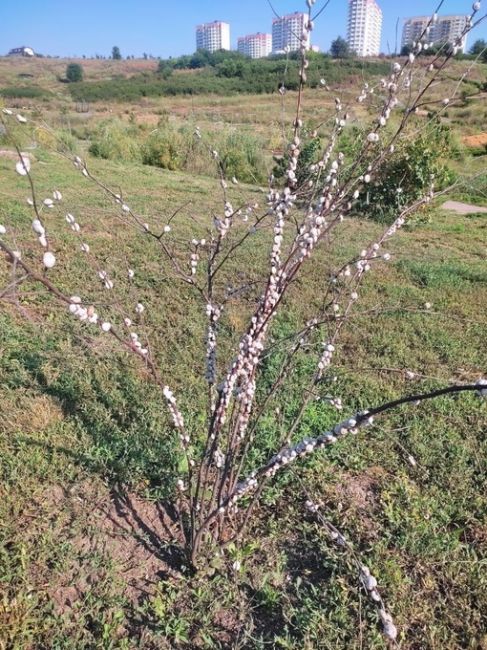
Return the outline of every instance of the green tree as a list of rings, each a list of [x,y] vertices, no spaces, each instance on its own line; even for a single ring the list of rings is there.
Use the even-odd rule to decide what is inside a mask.
[[[485,53],[484,51],[486,50],[487,46],[487,42],[483,39],[479,39],[475,41],[470,49],[470,54],[476,56],[477,56],[482,53],[486,54]]]
[[[211,53],[208,51],[203,49],[199,49],[192,55],[188,66],[192,69],[202,68],[207,66],[211,64]]]
[[[333,58],[347,58],[351,56],[351,52],[349,46],[347,42],[343,37],[339,36],[331,43],[330,52]]]
[[[113,46],[112,51],[112,59],[117,60],[121,60],[122,58],[122,56],[120,50],[118,46]]]
[[[236,61],[231,59],[218,64],[217,63],[216,69],[219,76],[227,77],[229,78],[242,77],[244,72],[244,63],[240,61]]]
[[[66,72],[66,79],[70,82],[78,82],[83,80],[83,69],[81,65],[76,63],[71,63],[67,65]]]

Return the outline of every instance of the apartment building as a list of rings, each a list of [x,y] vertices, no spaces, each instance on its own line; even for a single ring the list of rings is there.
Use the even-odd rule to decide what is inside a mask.
[[[467,37],[462,35],[468,20],[468,16],[464,15],[449,15],[445,16],[437,16],[430,27],[430,31],[429,36],[423,40],[433,45],[435,44],[454,43],[460,38],[459,48],[464,53],[466,49]],[[419,40],[431,20],[431,16],[419,16],[406,19],[404,23],[402,37],[402,47],[410,45],[414,42]]]
[[[272,52],[276,54],[295,51],[300,49],[305,24],[308,19],[307,15],[296,11],[295,13],[283,16],[273,20],[272,31]],[[310,49],[310,38],[308,32],[307,37],[306,47]]]
[[[219,21],[215,21],[210,23],[201,24],[196,27],[196,49],[204,49],[213,52],[223,49],[226,50],[230,50],[230,25],[227,23]]]
[[[272,51],[272,35],[265,33],[257,33],[237,38],[237,48],[239,52],[254,59],[267,57]]]
[[[348,43],[351,50],[361,57],[376,56],[380,53],[382,25],[382,11],[376,0],[349,0],[349,10],[347,36]]]

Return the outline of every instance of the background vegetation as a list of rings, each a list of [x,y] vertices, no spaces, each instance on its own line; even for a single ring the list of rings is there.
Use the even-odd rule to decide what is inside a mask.
[[[234,52],[217,52],[213,54],[202,50],[194,54],[173,59],[160,60],[156,73],[122,79],[83,83],[69,88],[74,100],[96,101],[105,100],[132,101],[140,97],[183,95],[195,95],[211,93],[225,95],[248,93],[252,94],[276,92],[283,85],[289,90],[297,90],[298,62],[294,56],[277,56],[266,59],[253,60]],[[321,79],[325,78],[328,83],[342,82],[346,79],[361,74],[386,74],[389,65],[383,62],[365,62],[353,59],[343,61],[340,67],[327,55],[312,53],[308,74],[308,83],[311,88],[319,86]]]

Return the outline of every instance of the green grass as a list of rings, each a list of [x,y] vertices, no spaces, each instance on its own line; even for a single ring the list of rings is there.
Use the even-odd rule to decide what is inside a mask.
[[[0,89],[0,96],[7,98],[23,98],[34,99],[45,98],[49,97],[49,93],[42,88],[35,85],[29,86],[10,86],[4,87]]]
[[[400,269],[410,275],[414,282],[421,286],[436,289],[447,289],[450,287],[460,288],[477,283],[481,285],[487,283],[487,273],[483,265],[480,261],[475,265],[471,265],[459,262],[454,263],[448,262],[433,264],[426,262],[413,261],[400,264]]]
[[[303,512],[304,489],[324,504],[326,516],[344,532],[376,575],[400,630],[403,649],[487,648],[487,405],[472,396],[445,398],[415,409],[403,408],[378,421],[376,425],[282,474],[269,486],[243,544],[211,559],[199,576],[186,577],[158,505],[171,492],[181,460],[160,395],[138,363],[114,346],[107,338],[76,323],[40,290],[28,284],[20,299],[0,302],[0,647],[20,649],[163,648],[385,648],[375,612],[360,591],[355,568],[342,550],[331,543],[321,526]],[[461,217],[437,208],[390,242],[393,260],[369,276],[354,319],[345,331],[337,354],[336,384],[320,387],[321,396],[341,394],[346,414],[418,389],[477,379],[486,373],[486,214]],[[60,188],[65,202],[46,216],[59,261],[55,274],[65,292],[93,295],[111,320],[120,321],[118,303],[147,304],[144,323],[159,362],[178,395],[193,439],[201,440],[205,394],[203,380],[204,310],[195,294],[170,280],[170,270],[154,242],[124,226],[112,204],[67,163],[39,146],[33,168],[40,198]],[[216,180],[124,162],[89,158],[89,167],[114,188],[122,184],[126,201],[156,229],[162,229],[178,206],[185,206],[174,221],[171,235],[181,246],[194,235],[206,236],[213,214],[221,213],[221,193]],[[356,219],[345,221],[330,250],[324,249],[295,285],[271,336],[286,337],[302,319],[311,316],[330,272],[380,232],[380,225]],[[310,354],[302,354],[261,424],[250,462],[259,463],[272,453],[275,440],[297,412],[312,360]],[[30,235],[27,182],[15,174],[11,160],[0,158],[0,222],[27,236],[25,258],[35,260],[38,250]],[[269,233],[263,232],[231,260],[222,287],[244,275],[254,280],[265,266]],[[79,218],[85,239],[116,282],[111,304],[78,249],[79,243],[63,221],[68,210]],[[242,297],[226,312],[222,321],[222,366],[251,310],[251,299]],[[341,416],[322,398],[308,407],[298,436],[317,435]],[[265,202],[264,193],[249,185],[228,188],[233,203]],[[277,376],[280,353],[274,353],[261,369],[261,391]],[[231,99],[201,98],[200,111],[237,111]],[[123,270],[127,263],[136,270],[135,287],[127,287]],[[403,370],[414,370],[419,379],[406,380]],[[230,569],[236,559],[243,565],[237,574]],[[255,110],[268,113],[264,99]],[[409,453],[418,461],[414,468],[407,461]],[[1,287],[7,276],[0,265]]]

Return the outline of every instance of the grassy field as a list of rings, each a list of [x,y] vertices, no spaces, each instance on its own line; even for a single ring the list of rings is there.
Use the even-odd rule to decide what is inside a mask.
[[[169,114],[172,119],[178,122],[193,118],[203,127],[223,123],[235,126],[250,125],[265,129],[265,133],[273,135],[282,117],[276,109],[279,99],[278,94],[253,96],[244,94],[237,96],[202,95],[166,97],[144,97],[132,102],[101,101],[83,104],[72,100],[68,84],[62,82],[67,66],[73,60],[59,59],[11,59],[0,56],[0,90],[35,87],[46,94],[43,99],[16,98],[14,93],[8,97],[7,103],[16,107],[35,107],[52,127],[92,124],[104,119],[116,117],[127,121],[132,113],[139,123],[155,126],[163,114]],[[446,111],[445,120],[454,123],[464,135],[471,135],[484,130],[487,113],[485,106],[485,96],[478,91],[487,81],[487,65],[472,65],[472,61],[457,61],[452,63],[430,95],[431,100],[450,96],[459,78],[465,75],[457,92],[459,99],[463,94],[473,97]],[[94,83],[129,79],[139,75],[154,75],[157,68],[157,61],[135,60],[114,61],[110,60],[77,60],[83,66],[86,81]],[[309,91],[307,104],[311,114],[319,110],[323,115],[333,104],[336,92],[344,103],[356,97],[357,89],[364,80],[370,80],[366,68],[359,74],[349,75],[344,67],[343,75],[333,73],[342,81],[330,83],[331,93],[320,90]],[[285,118],[291,117],[294,107],[294,93],[289,93],[284,102]],[[333,65],[336,70],[340,70],[343,64],[336,60]],[[191,76],[194,72],[181,70],[180,75]],[[286,107],[291,111],[288,116]]]
[[[158,394],[140,365],[102,336],[74,322],[35,285],[27,285],[20,298],[9,296],[0,303],[0,649],[151,649],[188,648],[385,649],[375,611],[361,591],[354,563],[302,506],[308,495],[323,503],[325,516],[344,533],[376,576],[400,631],[399,647],[409,650],[487,650],[487,404],[472,395],[441,399],[413,410],[401,408],[364,432],[307,461],[270,484],[243,543],[214,558],[197,577],[186,576],[174,544],[174,524],[161,504],[173,489],[179,461],[173,433]],[[443,210],[439,202],[390,242],[391,261],[367,280],[361,302],[339,345],[336,391],[343,397],[345,414],[421,389],[478,380],[487,370],[487,215],[460,216]],[[127,227],[107,199],[66,161],[37,140],[32,171],[41,198],[60,188],[64,196],[62,207],[48,212],[48,223],[59,256],[58,279],[66,293],[86,292],[105,302],[96,274],[84,265],[77,241],[62,219],[66,210],[79,217],[85,239],[115,280],[114,299],[103,307],[114,321],[120,318],[119,304],[141,301],[149,307],[142,323],[161,366],[168,369],[192,432],[199,432],[204,394],[204,309],[196,296],[170,279],[170,271],[151,240]],[[32,116],[57,128],[70,128],[77,148],[85,154],[97,122],[108,117],[156,126],[161,117],[177,124],[189,120],[207,131],[239,127],[260,138],[267,157],[282,144],[281,121],[291,121],[294,97],[266,97],[152,99],[136,105],[93,105],[88,114],[79,114],[56,79],[66,62],[0,62],[0,85],[12,84],[16,75],[35,68],[36,82],[54,94]],[[205,231],[221,208],[221,192],[215,179],[118,160],[102,160],[88,156],[90,169],[114,189],[122,183],[126,201],[154,227],[163,227],[178,206],[183,206],[170,235],[176,246]],[[325,277],[382,230],[372,221],[348,218],[292,290],[272,333],[275,338],[285,337],[316,305]],[[269,457],[277,433],[296,415],[311,360],[304,354],[258,430],[255,460]],[[0,221],[22,233],[30,228],[26,181],[14,173],[12,160],[0,156]],[[232,260],[223,283],[235,283],[240,276],[258,278],[272,233],[262,232]],[[315,435],[337,420],[337,412],[323,399],[310,404],[298,436]],[[242,296],[225,315],[223,350],[235,343],[250,309],[250,300]],[[457,137],[482,129],[478,101],[470,124],[451,106],[448,113]],[[266,202],[262,189],[242,183],[229,189],[232,204]],[[456,192],[456,197],[486,204],[485,176]],[[317,121],[334,100],[314,91],[306,95],[307,108]],[[462,153],[455,169],[485,172],[485,158]],[[279,357],[276,352],[262,370],[264,384],[273,380]],[[88,62],[92,76],[113,75],[106,62]],[[136,270],[136,285],[127,287],[122,270],[128,264]],[[124,74],[139,73],[138,62],[123,62]],[[22,248],[27,259],[35,255],[35,243]],[[1,288],[8,282],[6,267],[0,266]],[[77,137],[83,124],[88,130],[87,140]]]

